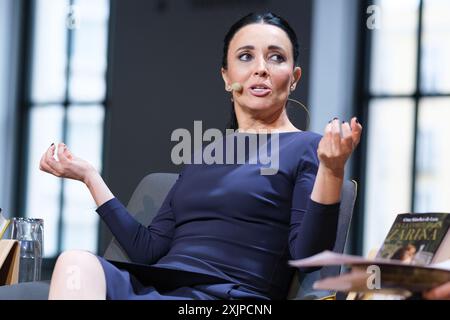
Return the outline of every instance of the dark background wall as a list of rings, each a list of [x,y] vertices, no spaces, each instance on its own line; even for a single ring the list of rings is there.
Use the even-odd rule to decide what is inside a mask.
[[[230,105],[229,94],[224,91],[224,85],[220,72],[224,34],[232,24],[247,13],[271,11],[285,17],[297,33],[300,43],[300,64],[303,70],[303,77],[293,97],[307,105],[309,77],[312,0],[274,0],[270,1],[196,0],[184,1],[112,0],[108,81],[109,87],[105,136],[104,163],[103,176],[117,198],[126,203],[140,180],[147,174],[153,172],[179,172],[181,168],[172,164],[170,156],[172,147],[177,143],[170,140],[171,132],[177,128],[184,128],[193,131],[193,120],[203,120],[203,131],[209,128],[224,128],[229,118]],[[103,225],[101,229],[100,250],[101,254],[110,236]],[[300,127],[304,125],[302,119],[304,113],[299,109],[293,113],[295,118],[294,122]]]

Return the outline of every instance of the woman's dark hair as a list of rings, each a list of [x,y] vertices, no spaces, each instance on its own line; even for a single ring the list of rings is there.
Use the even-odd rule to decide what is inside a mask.
[[[231,26],[224,39],[223,55],[222,62],[222,68],[227,69],[228,65],[227,61],[228,57],[228,53],[229,45],[235,34],[242,28],[247,25],[256,23],[267,24],[275,26],[285,31],[289,38],[292,44],[293,50],[294,65],[297,65],[298,61],[299,51],[299,47],[297,37],[295,32],[290,26],[287,21],[271,12],[259,14],[257,13],[251,13],[245,16]],[[234,130],[238,129],[238,125],[237,120],[234,109],[234,105],[232,102],[231,109],[231,117],[227,127]]]
[[[408,252],[412,250],[416,251],[416,247],[414,246],[415,245],[409,244],[396,250],[394,254],[390,257],[390,259],[401,260],[403,261],[405,258],[405,254]]]

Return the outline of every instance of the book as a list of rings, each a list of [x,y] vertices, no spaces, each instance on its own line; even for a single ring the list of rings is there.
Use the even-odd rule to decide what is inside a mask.
[[[326,278],[315,282],[314,289],[321,290],[331,290],[347,292],[375,292],[385,294],[396,294],[406,297],[412,295],[413,293],[426,291],[439,285],[450,281],[450,259],[440,263],[425,265],[419,265],[407,264],[399,260],[380,258],[369,259],[358,256],[344,254],[340,254],[329,251],[323,252],[304,259],[288,261],[290,265],[296,267],[312,267],[336,265],[346,265],[351,267],[351,272],[334,277]],[[378,270],[379,280],[378,286],[374,287],[370,285],[374,275],[373,270]]]
[[[450,259],[450,213],[407,213],[403,214],[398,214],[387,235],[376,257],[397,260],[410,264],[425,265],[432,263],[436,263]]]
[[[408,297],[413,294],[425,291],[450,281],[450,213],[405,213],[398,214],[377,254],[373,254],[368,258],[358,256],[339,254],[327,251],[308,258],[289,262],[294,267],[314,267],[336,265],[345,265],[350,267],[350,272],[334,277],[325,278],[315,282],[313,288],[319,290],[329,290],[364,293],[375,293],[383,295]]]
[[[5,218],[2,213],[2,209],[0,207],[0,239],[2,238],[8,227],[10,223],[10,220]]]
[[[9,285],[18,283],[19,271],[20,248],[18,240],[0,240],[0,285]]]

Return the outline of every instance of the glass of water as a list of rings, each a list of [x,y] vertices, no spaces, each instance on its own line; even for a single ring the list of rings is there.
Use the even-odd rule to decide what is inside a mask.
[[[43,252],[43,219],[25,218],[13,218],[12,223],[11,238],[19,241],[20,247],[19,276],[19,282],[24,282],[39,281],[41,278],[41,272]]]

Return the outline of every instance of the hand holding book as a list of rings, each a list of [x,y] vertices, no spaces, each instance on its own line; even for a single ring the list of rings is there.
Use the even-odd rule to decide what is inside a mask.
[[[447,282],[437,287],[423,293],[423,297],[426,299],[433,300],[450,300],[450,281]]]

